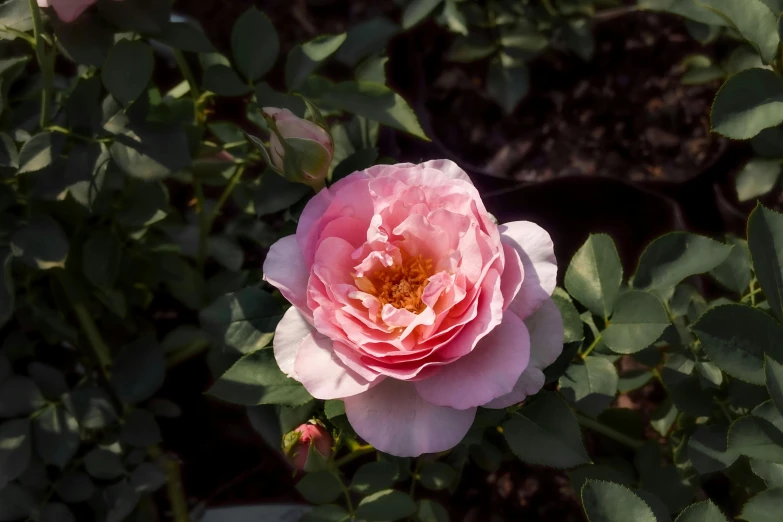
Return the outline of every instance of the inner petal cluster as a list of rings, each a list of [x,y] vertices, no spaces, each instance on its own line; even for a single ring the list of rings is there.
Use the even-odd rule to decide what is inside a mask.
[[[389,304],[395,308],[407,310],[415,314],[422,312],[426,307],[422,299],[426,287],[433,272],[433,263],[431,259],[426,259],[420,254],[416,256],[408,256],[403,253],[402,263],[382,268],[373,272],[369,277],[355,277],[357,288],[376,297],[382,306]]]

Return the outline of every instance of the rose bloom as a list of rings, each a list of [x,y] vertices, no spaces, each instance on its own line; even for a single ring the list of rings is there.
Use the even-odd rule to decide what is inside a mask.
[[[39,7],[53,7],[57,14],[58,18],[64,22],[69,23],[74,21],[85,11],[92,5],[98,1],[96,0],[38,0]]]
[[[357,433],[377,449],[400,457],[448,450],[460,442],[471,426],[478,407],[505,408],[539,391],[545,382],[543,369],[554,362],[563,349],[563,328],[560,314],[550,297],[555,287],[557,268],[551,238],[540,226],[522,221],[496,226],[465,172],[449,160],[437,160],[420,164],[379,165],[350,175],[317,194],[304,208],[296,233],[273,244],[264,265],[265,278],[293,304],[277,327],[274,340],[275,357],[282,371],[302,384],[317,399],[344,399],[347,418]]]

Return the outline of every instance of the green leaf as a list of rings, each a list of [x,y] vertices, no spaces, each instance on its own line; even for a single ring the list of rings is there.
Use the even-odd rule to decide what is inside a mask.
[[[111,288],[114,284],[119,273],[122,251],[122,243],[110,228],[104,227],[97,230],[91,234],[85,243],[82,256],[83,271],[88,280],[98,287],[105,288]]]
[[[419,501],[417,511],[415,517],[416,522],[449,522],[449,516],[447,510],[440,504],[434,501],[425,499]]]
[[[184,51],[199,53],[211,53],[217,51],[202,30],[186,22],[172,22],[167,25],[162,33],[155,38],[176,49]]]
[[[63,474],[55,485],[55,489],[62,500],[71,503],[78,503],[86,501],[92,496],[96,489],[92,481],[88,475],[79,471],[70,471]]]
[[[172,173],[191,166],[191,159],[187,134],[182,129],[163,125],[146,124],[134,125],[126,129],[123,134],[114,135],[115,140],[110,149],[111,157],[120,169],[130,176],[147,181],[158,180],[166,177]]]
[[[431,461],[433,462],[424,462],[420,468],[419,479],[422,485],[428,489],[433,490],[440,490],[445,489],[451,486],[457,478],[457,472],[453,467],[443,462]]]
[[[771,398],[781,415],[783,415],[783,365],[766,356],[764,365],[766,386]]]
[[[408,30],[421,22],[445,0],[412,0],[406,7],[402,15],[402,27],[404,30]]]
[[[655,240],[646,248],[641,257],[633,282],[635,288],[646,289],[665,290],[675,286],[687,277],[708,272],[723,262],[730,254],[732,247],[705,237],[685,232],[675,232],[663,236]]]
[[[728,244],[733,245],[733,249],[725,261],[712,270],[710,273],[718,282],[728,289],[738,294],[743,294],[750,284],[752,278],[750,252],[747,241],[731,235],[726,237]]]
[[[129,32],[149,33],[156,34],[161,33],[170,20],[172,3],[158,0],[128,0],[120,2],[113,0],[99,0],[98,7],[101,15],[114,25]]]
[[[112,404],[111,399],[108,394],[101,389],[97,388],[82,388],[73,391],[63,397],[63,403],[74,416],[83,429],[92,430],[97,430],[105,428],[117,420],[117,414]]]
[[[13,259],[13,255],[7,250],[0,250],[0,328],[2,328],[9,319],[13,316],[15,307],[15,293],[14,282],[11,268]]]
[[[536,465],[544,465],[557,468],[570,468],[591,462],[582,443],[580,428],[568,405],[560,396],[552,392],[541,392],[531,403],[525,406],[503,424],[504,436],[514,454],[524,462]]]
[[[783,463],[783,434],[773,424],[766,420],[755,416],[745,416],[735,421],[730,428],[728,435],[728,451],[769,462],[778,463]]]
[[[204,71],[202,82],[203,88],[220,96],[233,97],[242,96],[248,94],[253,89],[247,84],[243,83],[241,79],[234,70],[227,66],[222,64],[217,64],[209,67]]]
[[[273,296],[257,287],[248,287],[238,292],[225,295],[219,298],[200,313],[200,318],[203,329],[217,345],[225,346],[241,354],[250,354],[268,345],[272,338],[276,327],[282,316],[278,302]]]
[[[579,410],[583,411],[589,415],[595,417],[605,409],[614,401],[618,385],[618,375],[615,366],[607,359],[600,357],[588,357],[583,361],[573,363],[559,381],[561,393],[565,398],[576,405]]]
[[[507,115],[512,114],[519,103],[528,94],[530,87],[530,82],[529,73],[527,67],[524,63],[505,66],[501,58],[497,58],[490,63],[487,78],[487,91],[492,98],[498,103]]]
[[[165,361],[162,349],[152,335],[145,335],[136,341],[123,347],[115,358],[111,382],[119,398],[124,402],[133,404],[144,401],[152,397],[162,385],[165,378]]]
[[[153,415],[148,411],[140,409],[134,409],[127,417],[124,422],[120,435],[120,441],[133,447],[146,448],[162,441],[162,438],[159,426]]]
[[[706,425],[698,428],[688,440],[688,456],[696,469],[701,474],[705,474],[720,471],[732,465],[740,455],[727,451],[727,441],[728,427],[723,425]]]
[[[356,151],[338,164],[334,169],[331,176],[331,184],[351,174],[368,168],[375,164],[378,157],[378,152],[377,148],[373,147]]]
[[[264,404],[276,404],[288,406],[299,406],[313,399],[301,384],[285,375],[278,367],[272,349],[262,349],[241,358],[215,382],[208,392],[208,394],[228,402],[250,406]]]
[[[590,522],[656,522],[656,518],[651,509],[642,499],[625,486],[605,481],[588,479],[582,489],[581,496],[584,510]]]
[[[130,483],[137,492],[142,493],[150,493],[156,491],[166,484],[167,480],[166,473],[162,470],[160,466],[149,462],[144,462],[132,472]]]
[[[386,86],[374,83],[360,82],[341,82],[328,88],[317,97],[319,104],[328,105],[340,110],[346,111],[393,128],[404,131],[425,140],[429,140],[420,125],[414,112],[404,99]]]
[[[680,514],[676,520],[676,522],[729,522],[723,514],[718,507],[714,505],[711,501],[703,501],[689,506]]]
[[[780,464],[768,462],[758,459],[750,459],[750,465],[753,473],[762,479],[769,488],[783,486],[783,464]]]
[[[369,522],[378,521],[387,521],[392,522],[413,515],[416,511],[416,506],[410,496],[399,491],[391,490],[384,490],[372,494],[361,500],[357,507],[356,516],[358,519],[365,520]]]
[[[297,483],[296,488],[308,502],[315,504],[326,504],[333,501],[343,493],[342,486],[338,478],[331,471],[317,471],[319,472],[308,473]]]
[[[41,508],[41,511],[37,522],[76,522],[75,517],[69,508],[64,504],[57,502],[50,502]]]
[[[238,70],[249,80],[256,81],[269,71],[275,63],[280,47],[279,39],[275,28],[268,18],[260,11],[252,6],[238,19],[233,28],[231,39],[232,51]]]
[[[783,122],[783,79],[775,72],[759,68],[750,68],[733,75],[726,81],[718,92],[713,104],[711,113],[712,131],[729,138],[743,140],[752,138],[765,129],[774,127]]]
[[[585,306],[594,314],[607,319],[611,316],[614,304],[618,295],[623,276],[623,268],[613,240],[607,234],[595,234],[589,236],[587,240],[573,257],[566,272],[564,281],[566,289],[575,299]]]
[[[45,463],[64,469],[77,452],[81,443],[78,423],[71,413],[62,406],[54,404],[46,407],[40,415],[33,420],[33,434],[38,452]]]
[[[614,309],[616,310],[612,317],[608,327],[602,333],[603,342],[614,352],[624,354],[636,353],[648,347],[656,341],[670,324],[669,318],[663,305],[655,295],[642,291],[632,290],[622,294],[617,300]]]
[[[134,510],[138,504],[141,496],[126,480],[122,480],[106,488],[104,494],[108,508],[108,512],[106,516],[106,522],[123,522]]]
[[[778,487],[761,492],[753,497],[744,505],[738,518],[751,522],[778,522],[780,519],[780,509],[783,502],[783,487]]]
[[[28,415],[41,408],[46,404],[46,401],[37,385],[30,378],[13,375],[0,384],[0,418],[5,417],[7,418]]]
[[[30,431],[30,422],[28,418],[11,420],[0,424],[0,489],[4,488],[10,482],[21,476],[27,468],[30,462],[31,454]]]
[[[754,158],[747,163],[737,175],[735,184],[738,200],[742,202],[752,200],[769,192],[775,187],[780,176],[781,170],[781,164],[779,160],[773,160],[758,158]]]
[[[336,35],[321,35],[313,40],[294,47],[289,53],[285,68],[285,81],[289,90],[295,91],[303,84],[307,77],[315,71],[321,63],[335,53],[346,40],[346,32]]]
[[[49,132],[44,132],[34,136],[22,146],[18,158],[19,170],[17,174],[39,171],[49,166],[58,159],[65,143],[63,135]]]
[[[780,340],[783,336],[783,328],[771,316],[760,310],[744,305],[732,304],[713,308],[704,313],[691,328],[701,342],[706,355],[720,368],[728,374],[753,384],[764,385],[765,381],[764,368],[765,353],[777,360],[783,360],[783,348],[780,344]]]
[[[778,36],[776,15],[760,0],[744,0],[740,4],[734,0],[694,0],[696,4],[717,14],[728,22],[750,43],[756,48],[766,63],[771,63],[775,58],[780,40]]]
[[[302,199],[308,194],[312,193],[312,189],[306,185],[290,181],[270,170],[267,170],[262,174],[260,186],[253,192],[253,202],[255,206],[256,215],[263,216],[278,212],[287,209]]]
[[[577,310],[571,300],[570,296],[562,289],[558,287],[552,295],[552,299],[560,311],[563,323],[564,331],[564,344],[579,342],[584,339],[584,325]]]
[[[104,86],[120,103],[127,107],[145,91],[152,77],[154,69],[154,58],[152,48],[140,40],[129,41],[123,39],[116,43],[111,50],[102,71],[102,78]]]
[[[86,471],[93,477],[100,480],[110,480],[115,479],[121,476],[125,473],[125,469],[119,456],[115,453],[104,448],[99,447],[92,450],[85,456],[84,461]]]
[[[396,465],[390,462],[384,461],[366,463],[355,472],[350,488],[363,495],[366,495],[391,488],[398,473],[398,469]]]
[[[83,14],[76,20],[70,23],[64,23],[58,20],[52,20],[52,25],[58,42],[67,55],[77,63],[90,66],[99,67],[103,66],[114,43],[114,35],[111,27],[100,17],[88,12]]]
[[[773,314],[779,321],[783,321],[783,215],[758,204],[748,219],[748,241],[754,268],[756,275]]]
[[[6,522],[21,520],[31,515],[33,511],[37,506],[37,501],[27,489],[23,488],[16,484],[8,484],[3,487],[3,482],[0,482],[0,520]],[[0,6],[1,10],[3,6],[13,2],[9,2]]]
[[[335,505],[324,505],[315,507],[301,517],[301,522],[349,522],[351,518],[350,514],[342,507]]]
[[[363,59],[369,55],[383,51],[386,48],[388,41],[401,30],[394,22],[384,17],[376,17],[352,26],[348,32],[346,40],[337,53],[336,59],[349,67],[353,68]]]

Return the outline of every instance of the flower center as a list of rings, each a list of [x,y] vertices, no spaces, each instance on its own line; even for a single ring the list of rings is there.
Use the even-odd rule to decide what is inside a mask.
[[[402,264],[383,268],[374,272],[370,277],[357,282],[362,289],[378,298],[382,306],[389,303],[397,309],[406,309],[414,313],[419,313],[424,310],[426,306],[422,301],[423,292],[429,281],[433,264],[431,259],[425,259],[420,255],[416,257],[404,257]]]

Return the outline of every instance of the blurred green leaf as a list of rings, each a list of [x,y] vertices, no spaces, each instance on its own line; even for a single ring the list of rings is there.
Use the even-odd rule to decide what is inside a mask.
[[[356,511],[357,518],[370,522],[377,521],[387,521],[391,522],[402,519],[416,513],[416,506],[410,496],[402,492],[394,490],[384,490],[372,494],[362,499],[358,505]]]
[[[766,356],[764,366],[766,385],[768,392],[779,412],[783,415],[783,365]]]
[[[170,22],[166,26],[161,34],[156,36],[156,38],[167,45],[179,50],[198,53],[207,53],[216,52],[216,50],[208,38],[201,29],[186,22]]]
[[[265,404],[276,404],[288,406],[299,406],[313,399],[300,383],[286,376],[279,368],[275,360],[273,350],[269,349],[262,349],[242,357],[218,379],[209,390],[208,394],[228,402],[250,406]]]
[[[779,321],[783,321],[783,215],[759,204],[751,214],[748,221],[748,242],[756,275],[773,314]]]
[[[528,94],[530,87],[530,82],[529,73],[527,67],[524,63],[509,65],[504,65],[502,58],[496,58],[490,63],[487,78],[487,91],[492,98],[498,103],[507,115],[512,114],[519,103]]]
[[[694,432],[688,440],[688,456],[691,462],[700,474],[705,474],[720,471],[732,465],[740,455],[727,451],[727,441],[728,427],[724,425],[710,424],[712,425],[701,426]]]
[[[0,328],[2,328],[5,324],[13,315],[15,307],[15,291],[11,268],[14,256],[7,250],[0,250]]]
[[[765,353],[776,360],[783,360],[783,346],[779,343],[783,335],[783,327],[765,312],[745,305],[732,304],[713,308],[704,313],[691,328],[701,342],[706,355],[726,373],[750,383],[760,385],[765,384],[764,367]]]
[[[151,80],[154,69],[154,60],[152,48],[142,41],[119,40],[112,48],[102,70],[102,78],[105,88],[121,103],[127,107],[140,96],[146,89]]]
[[[398,473],[398,467],[390,462],[382,461],[366,463],[358,469],[354,475],[351,484],[351,489],[363,495],[366,495],[391,488],[394,483]]]
[[[49,166],[58,159],[65,143],[64,135],[56,133],[44,132],[34,136],[22,146],[18,158],[19,170],[17,174],[39,171]]]
[[[306,78],[316,70],[322,62],[335,53],[346,40],[346,33],[335,35],[321,35],[311,41],[295,46],[289,53],[285,68],[285,81],[289,90],[296,90],[302,85]]]
[[[113,0],[99,0],[97,5],[102,16],[119,28],[127,31],[151,34],[157,34],[163,31],[169,21],[171,14],[171,2],[156,0],[127,0],[120,2]]]
[[[117,414],[107,393],[98,388],[83,388],[72,391],[63,398],[63,403],[74,416],[83,429],[92,430],[96,430],[105,428],[117,420]]]
[[[424,487],[431,490],[440,490],[445,489],[451,486],[457,478],[457,471],[451,466],[443,462],[431,461],[433,462],[424,462],[420,467],[419,476],[419,480]]]
[[[92,477],[101,480],[110,480],[115,479],[121,476],[126,472],[119,456],[115,453],[105,448],[98,447],[88,452],[84,459],[84,464],[87,471]]]
[[[231,37],[232,51],[238,69],[243,76],[252,81],[258,80],[271,69],[275,62],[280,48],[278,36],[274,26],[264,14],[254,7],[250,7],[237,21],[234,25]]]
[[[41,508],[38,522],[76,522],[75,517],[69,508],[64,504],[57,502],[50,502]]]
[[[162,349],[152,335],[145,335],[137,340],[123,347],[115,357],[111,382],[118,397],[124,402],[133,404],[144,401],[152,397],[162,385],[165,377],[165,361]]]
[[[783,434],[771,422],[755,416],[745,416],[735,421],[730,428],[728,435],[728,451],[764,461],[776,463],[783,463]]]
[[[730,77],[717,93],[711,112],[712,130],[717,133],[729,138],[742,140],[752,138],[765,129],[777,126],[783,121],[783,78],[773,71],[757,68],[750,68],[742,71]]]
[[[780,160],[769,160],[756,158],[749,161],[737,175],[735,185],[738,199],[742,202],[752,200],[769,192],[775,187],[780,176],[781,170],[781,165]]]
[[[574,467],[591,462],[582,443],[580,428],[568,405],[560,396],[552,392],[540,392],[533,401],[525,406],[503,424],[503,433],[513,453],[524,462],[536,465],[544,465],[562,469]]]
[[[384,50],[389,40],[400,31],[400,27],[385,17],[376,17],[352,26],[348,32],[346,40],[337,53],[336,59],[349,67],[354,67],[364,58],[370,55]]]
[[[444,0],[411,0],[404,9],[402,16],[402,29],[407,30],[418,24],[434,11]]]
[[[319,506],[316,506],[302,516],[301,522],[349,522],[351,518],[350,514],[342,507],[335,505],[323,505]]]
[[[60,477],[55,485],[55,490],[62,500],[71,503],[78,503],[86,501],[92,496],[96,489],[92,481],[88,475],[79,471],[67,471]]]
[[[64,469],[77,452],[81,443],[78,423],[71,413],[60,405],[52,404],[45,408],[41,414],[33,420],[33,434],[38,452],[45,463]]]
[[[708,500],[691,505],[684,510],[676,520],[676,522],[729,522],[718,507]]]
[[[770,63],[775,59],[780,41],[777,30],[777,17],[762,0],[745,0],[741,3],[731,0],[693,0],[697,5],[719,15],[734,28],[749,42],[756,48],[766,63]]]
[[[780,507],[783,502],[783,487],[779,487],[764,491],[756,495],[745,503],[739,516],[742,519],[748,522],[777,522],[780,518]]]
[[[31,493],[26,489],[16,484],[5,484],[2,480],[0,472],[0,521],[13,521],[23,519],[31,515],[33,511],[37,506],[37,502]]]
[[[268,293],[257,287],[248,287],[238,292],[222,296],[200,313],[201,324],[204,330],[217,345],[226,347],[242,354],[250,354],[268,345],[274,334],[275,328],[282,316],[280,307],[276,299]]]
[[[53,29],[59,44],[66,54],[77,63],[95,67],[103,67],[114,42],[114,35],[111,27],[100,17],[88,12],[82,14],[78,19],[70,23],[65,23],[58,20],[52,20]]]
[[[338,478],[331,471],[317,471],[319,472],[308,473],[297,483],[296,488],[304,497],[307,501],[316,504],[326,504],[333,501],[342,494],[342,486]]]
[[[710,273],[715,279],[725,287],[734,292],[741,295],[748,289],[752,277],[750,253],[747,241],[730,235],[726,239],[727,244],[733,245],[733,249],[725,261],[713,269]]]
[[[109,288],[113,286],[119,272],[122,253],[122,242],[110,228],[100,228],[92,233],[85,243],[82,255],[83,271],[88,280],[98,287]]]
[[[140,409],[134,409],[125,419],[120,435],[120,441],[133,447],[146,448],[162,441],[162,438],[159,426],[153,415],[148,411]]]
[[[235,97],[246,95],[253,89],[247,84],[243,83],[238,74],[232,69],[225,65],[217,64],[209,67],[204,72],[202,83],[203,88],[220,96]]]
[[[29,465],[31,456],[30,429],[30,420],[26,418],[7,421],[0,425],[0,490],[6,487],[8,483],[22,475]]]

